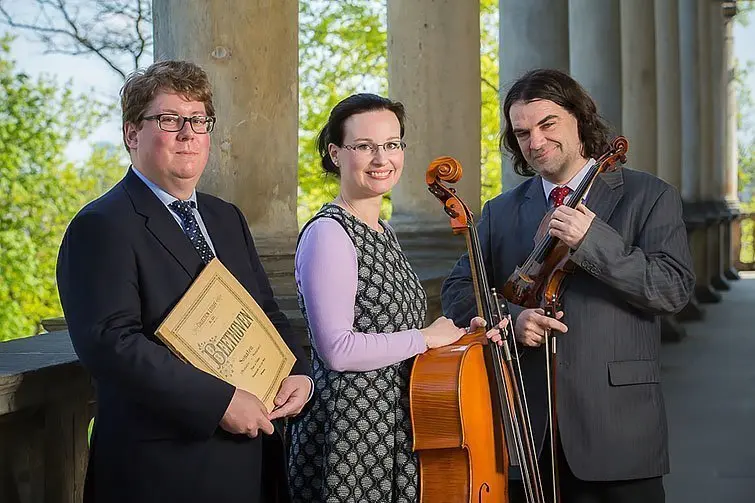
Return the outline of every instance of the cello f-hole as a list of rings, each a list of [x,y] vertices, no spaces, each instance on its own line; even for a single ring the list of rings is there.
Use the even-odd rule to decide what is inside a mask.
[[[478,491],[478,503],[483,503],[483,493],[490,493],[490,486],[485,482],[483,482],[480,487]]]

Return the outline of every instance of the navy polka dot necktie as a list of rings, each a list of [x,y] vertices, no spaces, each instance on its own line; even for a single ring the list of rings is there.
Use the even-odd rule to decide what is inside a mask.
[[[202,261],[206,264],[210,262],[215,256],[212,250],[205,239],[201,231],[198,223],[193,212],[193,208],[197,205],[194,201],[187,201],[177,200],[169,204],[170,208],[174,210],[179,216],[182,222],[182,226],[185,233],[197,251]]]

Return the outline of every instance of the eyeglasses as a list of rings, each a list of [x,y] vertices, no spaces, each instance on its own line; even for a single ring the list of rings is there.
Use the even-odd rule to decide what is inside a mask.
[[[178,132],[182,130],[186,122],[189,122],[192,130],[198,134],[206,134],[213,131],[216,120],[216,118],[211,116],[198,116],[187,117],[176,114],[165,113],[142,117],[143,120],[156,120],[159,128],[164,131],[169,132]]]
[[[367,154],[376,155],[381,146],[386,153],[387,154],[392,154],[405,149],[406,147],[406,143],[402,141],[393,140],[395,141],[389,141],[382,144],[377,144],[370,142],[360,142],[355,144],[345,145],[342,147],[353,151],[359,154]]]

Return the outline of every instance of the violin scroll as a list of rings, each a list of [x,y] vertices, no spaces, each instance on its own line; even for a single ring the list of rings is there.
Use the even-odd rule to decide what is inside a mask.
[[[602,168],[601,171],[611,171],[617,167],[615,163],[625,164],[627,159],[626,155],[628,151],[628,140],[623,136],[617,136],[611,143],[610,149],[602,156],[598,159],[597,164]]]

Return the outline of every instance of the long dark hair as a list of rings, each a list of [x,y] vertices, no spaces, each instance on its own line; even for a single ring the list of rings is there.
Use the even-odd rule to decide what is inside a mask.
[[[400,135],[403,139],[405,128],[404,124],[405,118],[405,110],[403,104],[378,95],[367,93],[358,93],[350,96],[341,101],[332,109],[327,122],[318,135],[316,141],[317,150],[321,158],[322,167],[325,172],[340,176],[340,168],[333,163],[328,150],[328,145],[332,143],[339,146],[343,146],[344,130],[344,122],[353,115],[370,111],[389,110],[395,114],[400,124]]]
[[[579,137],[582,147],[582,156],[590,158],[597,158],[609,148],[610,129],[598,113],[595,103],[580,84],[563,72],[551,69],[538,69],[529,72],[515,82],[505,97],[504,108],[505,127],[499,147],[509,152],[512,156],[515,173],[524,176],[533,176],[535,172],[528,164],[523,155],[513,131],[510,116],[510,108],[516,102],[521,101],[528,102],[539,99],[549,100],[559,105],[576,117]]]

